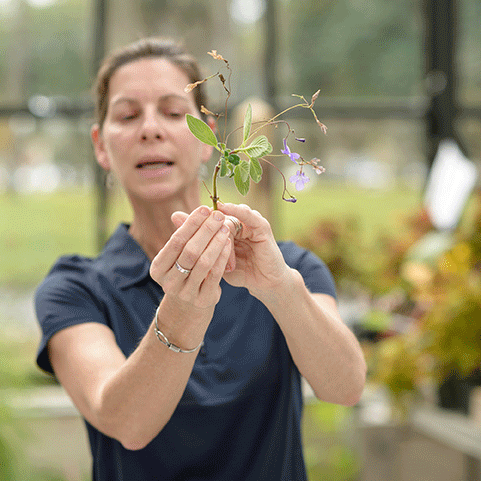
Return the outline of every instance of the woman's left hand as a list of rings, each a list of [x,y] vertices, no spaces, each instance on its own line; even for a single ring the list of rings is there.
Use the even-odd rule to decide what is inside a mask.
[[[269,222],[258,212],[246,205],[224,204],[219,202],[218,209],[228,216],[235,216],[242,224],[242,229],[234,238],[235,270],[224,273],[224,279],[232,285],[247,288],[252,295],[259,298],[278,286],[281,282],[285,282],[291,272],[290,268],[285,262],[281,252],[274,238]],[[226,223],[232,222],[227,218]]]
[[[257,212],[245,205],[219,204],[219,208],[224,214],[234,216],[242,222],[244,228],[234,237],[234,246],[236,266],[233,271],[224,273],[224,279],[233,285],[246,287],[250,293],[266,305],[284,334],[292,357],[300,372],[308,381],[319,399],[329,402],[351,406],[359,402],[365,382],[366,368],[363,354],[358,342],[351,330],[343,323],[338,310],[336,300],[328,294],[311,294],[305,285],[301,274],[287,265],[273,236],[269,223]]]

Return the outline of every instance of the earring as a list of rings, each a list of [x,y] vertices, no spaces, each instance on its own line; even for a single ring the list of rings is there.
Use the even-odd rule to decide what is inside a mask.
[[[112,190],[115,186],[115,181],[114,176],[111,171],[110,171],[106,173],[105,178],[105,184],[107,188],[107,189]]]
[[[199,168],[198,175],[199,179],[202,180],[206,180],[208,175],[208,169],[206,164],[204,163],[202,163]]]

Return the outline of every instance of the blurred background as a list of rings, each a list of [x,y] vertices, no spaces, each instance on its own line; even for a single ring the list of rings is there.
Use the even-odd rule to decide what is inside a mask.
[[[337,282],[341,314],[362,343],[369,366],[369,378],[362,401],[353,409],[316,402],[306,387],[305,450],[310,480],[420,481],[481,480],[481,202],[479,176],[481,160],[481,3],[477,0],[215,0],[201,3],[194,0],[0,0],[0,353],[0,480],[83,481],[89,479],[90,463],[83,423],[57,382],[37,369],[34,362],[39,335],[33,308],[33,291],[60,254],[95,255],[119,221],[130,221],[129,207],[117,185],[107,186],[94,161],[88,133],[92,122],[91,82],[101,57],[113,48],[147,35],[172,36],[183,41],[204,67],[206,76],[219,68],[206,53],[214,48],[228,60],[233,69],[229,116],[230,129],[238,126],[248,98],[258,119],[296,103],[292,93],[309,97],[320,88],[315,108],[319,119],[329,127],[326,137],[303,109],[290,112],[287,121],[306,142],[295,149],[306,158],[318,157],[327,172],[311,181],[293,204],[281,201],[282,179],[274,169],[267,171],[260,186],[251,193],[247,201],[269,218],[279,239],[291,239],[317,253],[329,265]],[[207,84],[211,110],[223,111],[224,91],[213,81]],[[225,185],[220,193],[226,201],[242,200]],[[277,164],[287,177],[293,174],[287,162]],[[282,135],[274,131],[271,139],[281,147]]]

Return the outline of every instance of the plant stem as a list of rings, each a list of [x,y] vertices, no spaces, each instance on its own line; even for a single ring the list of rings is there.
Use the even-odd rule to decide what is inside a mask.
[[[218,174],[220,170],[220,161],[216,164],[213,176],[213,193],[211,196],[211,198],[213,202],[213,208],[214,210],[218,210],[217,200],[218,202],[219,198],[217,195],[217,180]]]

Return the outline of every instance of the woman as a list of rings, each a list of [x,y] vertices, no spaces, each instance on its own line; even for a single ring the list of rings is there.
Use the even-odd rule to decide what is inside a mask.
[[[97,121],[91,131],[98,164],[119,179],[133,207],[133,223],[119,226],[97,259],[72,256],[60,258],[37,291],[36,310],[43,334],[37,360],[40,367],[56,375],[86,421],[92,453],[94,480],[301,480],[306,478],[301,449],[300,424],[302,402],[300,376],[305,376],[320,400],[347,405],[354,405],[360,398],[365,378],[365,361],[355,338],[342,322],[336,306],[334,284],[323,262],[291,243],[276,244],[267,221],[246,205],[221,204],[218,212],[200,204],[199,168],[211,158],[211,148],[199,142],[188,130],[185,114],[200,116],[200,106],[205,102],[201,87],[187,94],[183,87],[200,79],[196,63],[175,43],[148,38],[124,48],[106,60],[97,78]]]

